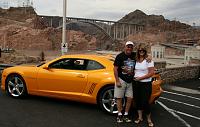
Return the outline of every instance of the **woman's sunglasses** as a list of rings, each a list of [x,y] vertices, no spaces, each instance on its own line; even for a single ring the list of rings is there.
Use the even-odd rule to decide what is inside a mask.
[[[138,50],[138,52],[146,52],[146,50],[142,49],[143,50]]]

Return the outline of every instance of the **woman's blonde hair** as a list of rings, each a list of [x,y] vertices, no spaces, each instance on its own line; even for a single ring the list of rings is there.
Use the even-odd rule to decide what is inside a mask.
[[[138,46],[136,54],[136,61],[139,61],[140,57],[139,53],[139,49],[140,51],[141,49],[145,51],[144,58],[145,60],[148,56],[148,49],[147,51],[148,48],[146,44],[144,43],[140,43]]]

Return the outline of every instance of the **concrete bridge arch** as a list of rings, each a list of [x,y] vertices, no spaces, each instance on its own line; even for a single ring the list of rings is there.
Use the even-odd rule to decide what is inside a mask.
[[[129,35],[134,34],[138,32],[143,31],[144,27],[144,25],[137,24],[125,22],[120,22],[104,20],[94,19],[81,18],[71,17],[66,17],[67,22],[82,22],[87,23],[94,26],[100,30],[106,35],[114,41],[115,40],[123,40]],[[62,23],[62,17],[54,16],[43,16],[41,15],[40,17],[47,22],[48,26],[51,27],[57,28],[61,27]]]
[[[84,21],[70,21],[69,23],[69,20],[66,24],[66,26],[73,23],[84,23],[89,24],[95,27],[99,30],[105,35],[107,36],[105,37],[108,37],[112,42],[116,41],[112,38],[112,36],[107,33],[103,28],[96,23]],[[61,25],[56,28],[59,29],[60,29],[64,26]]]

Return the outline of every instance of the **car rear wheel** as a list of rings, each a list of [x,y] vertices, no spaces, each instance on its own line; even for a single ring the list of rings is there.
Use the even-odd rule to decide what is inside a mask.
[[[14,74],[10,75],[9,75],[6,81],[6,91],[8,95],[13,97],[15,98],[19,98],[24,96],[27,95],[26,85],[23,79],[20,75]]]
[[[98,99],[98,103],[101,109],[106,112],[110,114],[114,114],[117,113],[117,106],[116,99],[114,97],[114,86],[108,86],[104,88],[103,89],[100,93]]]

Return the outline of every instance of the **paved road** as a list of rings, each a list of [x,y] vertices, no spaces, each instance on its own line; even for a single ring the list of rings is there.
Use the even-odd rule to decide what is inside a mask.
[[[93,105],[62,100],[33,96],[31,96],[25,99],[14,99],[6,95],[0,91],[0,127],[130,127],[137,126],[133,123],[127,124],[116,124],[115,120],[115,116],[108,115],[99,110],[97,106]],[[165,91],[162,95],[157,104],[152,106],[152,118],[155,124],[155,127],[198,127],[200,124],[200,91],[196,89],[199,84],[200,86],[200,80],[193,80],[185,82],[178,82],[174,84],[170,85],[175,87],[169,87],[169,85],[163,85]],[[139,127],[144,127],[147,125],[144,121]]]

